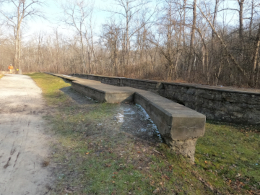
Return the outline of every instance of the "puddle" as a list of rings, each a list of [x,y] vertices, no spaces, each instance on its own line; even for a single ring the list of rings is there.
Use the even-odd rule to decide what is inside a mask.
[[[124,115],[120,113],[118,113],[115,118],[116,118],[118,123],[123,123],[124,121]]]
[[[154,131],[162,143],[163,141],[161,135],[157,127],[151,119],[147,112],[145,110],[141,105],[137,104],[136,103],[136,107],[140,110],[140,114],[144,117],[144,119],[149,121],[150,123],[151,124],[146,125]],[[142,132],[145,132],[147,131],[147,128],[146,131],[144,130],[146,129],[141,129]]]
[[[86,99],[93,100],[93,99],[87,96],[85,96]]]
[[[144,118],[146,120],[150,119],[150,117],[142,106],[138,104],[134,105],[139,109],[140,113]],[[152,123],[153,123],[153,122],[152,121]]]
[[[141,128],[140,131],[142,132],[146,132],[148,130],[145,128]]]
[[[134,134],[144,138],[145,139],[154,139],[153,137],[157,137],[156,139],[159,139],[160,142],[162,142],[162,139],[157,127],[153,122],[148,114],[142,106],[137,104],[136,105],[130,104],[121,104],[116,115],[114,115],[114,119],[118,124],[122,124],[121,128],[125,131],[130,132]]]
[[[63,75],[63,76],[70,77],[72,76],[67,75]]]
[[[123,111],[125,115],[132,115],[136,114],[136,112],[130,108],[123,108]]]

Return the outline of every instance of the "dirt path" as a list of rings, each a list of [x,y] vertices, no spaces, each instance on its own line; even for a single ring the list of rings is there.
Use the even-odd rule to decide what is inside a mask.
[[[47,156],[49,151],[48,146],[49,137],[44,132],[44,120],[41,118],[44,111],[44,106],[41,94],[41,89],[36,86],[36,85],[30,77],[21,75],[5,75],[0,81],[0,195],[43,195],[48,193],[48,182],[50,182],[50,172],[48,167],[44,167],[48,164]]]

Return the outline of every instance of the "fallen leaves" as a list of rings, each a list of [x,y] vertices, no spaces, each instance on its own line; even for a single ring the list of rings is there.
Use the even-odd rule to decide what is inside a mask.
[[[168,180],[170,180],[170,178],[166,175],[163,176],[163,177]]]
[[[111,164],[106,164],[103,166],[107,167],[111,167]]]
[[[160,189],[158,188],[154,190],[153,193],[154,194],[158,194],[160,191]]]
[[[202,184],[209,189],[214,192],[218,192],[218,190],[212,186],[209,182],[205,181],[202,177],[198,176],[200,175],[194,171],[192,171],[192,174],[200,181],[201,181]]]

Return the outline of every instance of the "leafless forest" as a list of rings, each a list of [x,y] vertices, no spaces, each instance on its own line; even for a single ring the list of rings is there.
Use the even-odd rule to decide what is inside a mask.
[[[47,17],[41,10],[42,6],[47,6],[43,0],[0,0],[0,70],[6,70],[10,62],[17,69],[24,72],[41,71],[60,73],[81,73],[128,77],[135,78],[200,83],[204,84],[260,88],[260,61],[259,57],[260,37],[260,0],[162,0],[158,1],[138,0],[108,0],[111,6],[96,13],[95,0],[65,0],[59,2],[61,15],[58,22],[69,30],[67,35],[59,31],[58,27],[51,32],[39,32],[29,37],[23,35],[29,20],[41,17],[44,21]],[[110,15],[98,30],[94,30],[96,25],[95,18],[102,17],[101,11]],[[5,11],[6,6],[12,7],[11,11]]]

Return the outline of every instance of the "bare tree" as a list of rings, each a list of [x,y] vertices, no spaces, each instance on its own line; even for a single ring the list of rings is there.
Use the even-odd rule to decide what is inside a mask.
[[[79,38],[80,50],[82,69],[83,73],[87,73],[86,72],[90,73],[91,71],[91,56],[90,52],[92,51],[93,53],[93,44],[92,21],[91,21],[93,10],[93,1],[75,0],[76,1],[67,0],[61,5],[64,15],[63,19],[62,17],[62,22],[71,27],[75,30]],[[87,59],[88,61],[88,68],[87,65]],[[90,34],[90,39],[89,36],[89,32]]]
[[[113,72],[113,75],[119,76],[119,64],[118,60],[119,56],[119,50],[121,39],[122,41],[121,34],[121,28],[114,22],[116,21],[111,20],[108,24],[104,25],[103,26],[103,33],[101,37],[102,41],[108,50],[109,52],[109,57],[112,69],[111,72]]]
[[[183,22],[182,20],[183,26],[183,33],[182,31],[183,35],[183,45],[186,46],[186,40],[185,33],[186,19],[186,10],[187,0],[183,0]]]
[[[255,4],[254,0],[251,0],[251,9],[250,18],[249,31],[249,35],[251,38],[252,34],[252,29],[253,23],[254,13],[255,9],[254,11],[255,5]]]
[[[1,15],[5,18],[8,24],[12,27],[14,31],[15,45],[14,66],[19,67],[20,73],[21,74],[22,73],[22,69],[20,64],[21,52],[21,29],[22,25],[27,18],[38,17],[43,17],[42,12],[41,14],[40,8],[43,4],[43,1],[39,0],[0,0],[1,6],[7,5],[12,7],[14,11],[12,13],[8,13],[8,12],[2,9],[0,9],[0,11]]]
[[[239,5],[239,37],[242,45],[244,42],[243,38],[244,24],[244,5],[245,1],[243,0],[237,0],[237,1]]]
[[[190,47],[190,54],[189,58],[190,56],[188,71],[188,76],[190,79],[191,75],[191,70],[193,65],[195,64],[196,60],[196,56],[194,56],[194,44],[195,34],[197,18],[197,0],[193,0],[193,16],[191,32]]]
[[[260,85],[258,84],[259,78],[259,64],[257,67],[259,55],[260,39],[260,23],[258,29],[258,30],[255,42],[255,49],[253,57],[253,69],[251,77],[252,78],[251,83],[252,81],[252,86],[256,87],[256,86]]]
[[[225,42],[220,36],[217,32],[215,28],[209,19],[204,13],[200,7],[198,5],[198,7],[200,11],[200,12],[206,20],[210,26],[224,48],[227,54],[227,55],[229,58],[234,64],[242,74],[243,76],[247,78],[247,76],[246,72],[243,68],[237,61],[230,51],[229,50],[227,44]]]
[[[235,0],[233,4],[226,4],[227,0],[158,0],[158,11],[155,15],[153,10],[147,8],[150,1],[142,0],[112,0],[114,7],[110,11],[112,17],[102,24],[102,30],[98,40],[98,34],[94,34],[94,24],[92,19],[95,13],[92,3],[95,0],[62,0],[62,6],[63,14],[62,21],[69,33],[64,36],[58,27],[51,34],[41,33],[22,40],[22,30],[25,25],[25,19],[38,14],[29,11],[31,6],[42,5],[35,0],[18,1],[12,0],[0,0],[1,5],[10,3],[16,10],[11,15],[5,11],[0,9],[0,15],[4,17],[9,29],[14,29],[15,38],[10,38],[4,29],[5,25],[1,25],[0,40],[0,69],[5,64],[15,62],[16,66],[20,63],[24,71],[44,71],[66,73],[87,73],[122,76],[135,78],[139,78],[195,82],[214,85],[225,85],[259,87],[260,65],[260,37],[259,14],[260,2],[255,0]],[[237,20],[233,20],[231,25],[224,16],[232,12]],[[23,3],[29,6],[22,18]],[[220,12],[223,13],[223,20],[220,24]],[[19,17],[22,22],[17,24]],[[28,2],[33,2],[30,6]],[[17,8],[19,13],[17,16]]]
[[[125,22],[125,24],[124,31],[125,29],[123,47],[125,59],[124,58],[125,65],[129,65],[129,52],[131,47],[130,44],[130,40],[139,30],[143,28],[146,23],[150,20],[152,16],[155,12],[152,13],[147,19],[147,21],[137,26],[132,24],[134,20],[135,16],[137,16],[140,11],[145,8],[145,6],[151,1],[143,0],[114,0],[115,4],[121,8],[117,11],[111,10],[107,10],[110,12],[118,15],[122,17]]]

